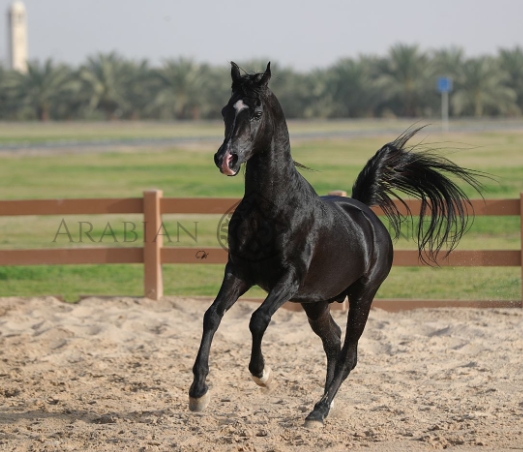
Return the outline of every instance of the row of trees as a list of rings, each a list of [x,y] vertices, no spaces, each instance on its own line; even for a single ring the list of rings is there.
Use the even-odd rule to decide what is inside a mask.
[[[440,98],[436,88],[437,76],[451,76],[455,85],[451,97],[451,116],[514,116],[523,113],[523,51],[520,47],[500,50],[496,56],[466,58],[462,49],[454,48],[425,52],[416,45],[396,44],[385,57],[367,56],[340,59],[333,66],[304,73],[273,63],[272,89],[280,99],[288,118],[321,118],[407,116],[437,116],[440,110]],[[148,62],[127,60],[115,53],[92,56],[79,68],[47,61],[29,63],[27,74],[0,69],[0,119],[14,120],[35,119],[44,120],[87,119],[185,119],[218,118],[230,91],[229,67],[203,64],[184,58],[166,60],[161,67],[151,67]],[[266,61],[251,61],[240,64],[250,73],[264,70]]]

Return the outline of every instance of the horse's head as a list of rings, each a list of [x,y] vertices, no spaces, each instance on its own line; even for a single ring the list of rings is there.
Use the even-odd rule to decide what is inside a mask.
[[[222,110],[222,114],[225,125],[225,140],[214,157],[215,163],[222,173],[232,177],[239,172],[241,164],[246,162],[257,152],[267,146],[267,134],[270,123],[270,99],[271,93],[267,86],[271,76],[270,63],[268,63],[265,72],[251,75],[247,74],[241,76],[239,67],[233,61],[231,65],[232,89],[232,95],[228,103]]]

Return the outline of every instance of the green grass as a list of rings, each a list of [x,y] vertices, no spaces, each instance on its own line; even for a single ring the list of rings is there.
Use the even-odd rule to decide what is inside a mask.
[[[243,192],[243,177],[226,178],[216,170],[212,157],[219,143],[194,145],[183,149],[178,148],[95,153],[0,154],[0,199],[92,198],[103,197],[138,197],[149,188],[162,189],[168,197],[240,197]],[[0,267],[0,296],[59,294],[73,301],[79,294],[142,295],[142,265],[49,266]],[[0,217],[0,249],[43,248],[74,246],[140,246],[140,215],[82,215],[65,217],[74,242],[63,233],[55,239],[62,217]],[[521,291],[520,268],[394,268],[378,295],[382,297],[406,297],[480,299],[519,299]],[[495,179],[484,179],[485,198],[517,198],[523,190],[523,134],[514,132],[484,133],[421,137],[436,147],[452,148],[449,158],[464,166],[492,174]],[[315,170],[302,172],[321,195],[337,188],[348,191],[361,168],[380,146],[395,136],[371,138],[297,141],[293,142],[293,155],[296,160]],[[221,124],[212,123],[182,124],[140,123],[86,124],[30,124],[0,125],[0,142],[79,140],[110,138],[162,137],[187,135],[212,136],[221,133]],[[223,265],[164,265],[165,294],[215,296],[221,281]],[[521,249],[519,217],[478,217],[460,245],[459,249]],[[190,215],[167,215],[164,219],[171,241],[165,238],[166,246],[217,246],[216,231],[220,216]],[[317,130],[329,132],[345,127],[358,127],[358,123],[328,122],[309,123],[304,121],[291,124],[291,131]],[[136,242],[124,242],[124,222],[135,222],[139,233]],[[79,242],[79,222],[92,223],[93,244],[86,236]],[[113,228],[117,242],[110,235],[99,241],[108,221]],[[401,239],[395,246],[399,249],[414,249],[414,242]],[[255,289],[249,295],[262,296],[262,290]],[[361,128],[371,127],[368,122],[359,122]],[[198,236],[196,241],[183,228]],[[466,189],[469,195],[477,198],[473,191]]]
[[[212,137],[222,135],[222,123],[218,121],[201,122],[187,121],[181,121],[173,123],[165,122],[145,122],[77,122],[69,123],[57,122],[39,123],[35,122],[13,123],[0,123],[0,144],[41,143],[54,143],[71,141],[87,143],[97,141],[108,140],[157,139],[188,137]]]
[[[143,270],[141,265],[129,264],[127,265],[95,265],[11,267],[0,267],[0,296],[15,296],[60,295],[71,301],[77,300],[80,295],[88,294],[141,296],[143,292]],[[377,294],[378,298],[396,298],[445,299],[511,300],[520,298],[520,268],[419,268],[393,268],[390,275]],[[169,295],[204,296],[216,296],[223,273],[223,265],[163,265],[164,292]],[[263,297],[265,293],[257,287],[250,290],[245,296]]]

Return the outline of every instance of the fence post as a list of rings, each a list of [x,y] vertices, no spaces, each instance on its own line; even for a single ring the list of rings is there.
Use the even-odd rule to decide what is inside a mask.
[[[520,195],[520,214],[521,242],[520,249],[521,255],[521,269],[520,267],[521,273],[521,306],[523,309],[523,192],[521,192]]]
[[[149,190],[144,192],[144,296],[154,300],[159,300],[163,295],[163,283],[161,261],[161,251],[163,244],[163,236],[161,235],[162,219],[160,207],[160,201],[164,192],[160,190]]]

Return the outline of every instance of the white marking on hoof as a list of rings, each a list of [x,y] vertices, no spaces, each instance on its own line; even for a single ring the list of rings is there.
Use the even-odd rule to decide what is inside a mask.
[[[330,409],[331,411],[334,407],[334,400],[333,400],[330,405]]]
[[[273,377],[273,375],[272,371],[270,367],[265,367],[261,378],[259,378],[253,375],[251,375],[254,382],[258,385],[264,387],[269,387]]]
[[[190,411],[195,412],[200,412],[206,409],[209,404],[210,400],[210,395],[208,391],[206,394],[199,398],[197,398],[189,397],[189,407]]]
[[[323,422],[318,420],[305,420],[304,424],[304,428],[311,430],[315,430],[322,429],[324,426]]]

